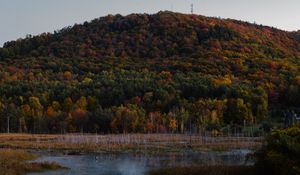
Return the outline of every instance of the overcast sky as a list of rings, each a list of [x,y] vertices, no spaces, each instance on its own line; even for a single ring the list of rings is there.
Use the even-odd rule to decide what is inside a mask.
[[[52,32],[55,30],[78,23],[91,20],[109,14],[121,14],[125,15],[131,13],[155,13],[161,10],[171,10],[184,13],[189,13],[191,4],[194,3],[194,12],[203,15],[237,19],[276,27],[281,29],[290,31],[300,29],[300,0],[0,0],[0,47],[4,42],[26,36],[26,34],[31,34],[35,35],[44,32]]]

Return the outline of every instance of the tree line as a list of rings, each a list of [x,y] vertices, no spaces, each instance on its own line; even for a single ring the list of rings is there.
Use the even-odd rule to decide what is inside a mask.
[[[52,67],[42,73],[38,67],[28,72],[9,65],[1,74],[0,127],[2,132],[6,132],[9,124],[9,132],[23,132],[38,133],[49,132],[53,133],[70,132],[101,132],[105,133],[152,132],[197,132],[205,130],[215,130],[219,131],[227,125],[239,125],[259,123],[271,117],[269,103],[276,105],[282,97],[277,94],[271,100],[269,94],[263,87],[255,86],[251,83],[242,83],[228,76],[218,79],[195,72],[176,72],[164,71],[156,72],[145,69],[139,71],[122,69],[115,66],[113,70],[108,69],[98,73],[86,72],[82,70],[75,71],[77,67],[73,67],[74,71],[54,72],[55,68]],[[290,103],[297,105],[297,101],[290,100]]]

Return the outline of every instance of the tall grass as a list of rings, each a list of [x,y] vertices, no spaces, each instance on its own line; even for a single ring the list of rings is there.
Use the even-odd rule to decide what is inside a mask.
[[[34,172],[47,170],[51,170],[63,168],[57,164],[53,163],[46,163],[48,162],[42,163],[30,163],[27,161],[33,160],[38,157],[37,156],[28,152],[21,150],[2,149],[1,151],[0,149],[0,175],[17,175],[22,174],[28,172]]]
[[[262,144],[263,139],[260,137],[225,136],[217,136],[219,137],[196,135],[174,134],[121,134],[115,135],[79,134],[53,135],[37,135],[23,134],[25,135],[17,134],[0,134],[0,147],[9,148],[38,149],[61,150],[78,150],[86,152],[117,152],[121,151],[148,152],[183,152],[187,150],[192,151],[215,150],[245,149],[252,149],[259,148]]]

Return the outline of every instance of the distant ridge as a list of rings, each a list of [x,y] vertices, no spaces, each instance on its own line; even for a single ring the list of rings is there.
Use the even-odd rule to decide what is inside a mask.
[[[6,58],[50,56],[63,58],[66,57],[100,57],[104,56],[125,57],[152,58],[161,58],[183,56],[202,57],[205,55],[222,55],[228,57],[236,57],[236,55],[242,53],[246,56],[250,57],[259,54],[266,58],[283,58],[293,56],[298,56],[300,48],[299,41],[299,32],[288,32],[273,28],[235,20],[206,17],[198,15],[184,14],[167,11],[163,11],[153,15],[143,14],[132,14],[127,16],[115,15],[110,15],[103,17],[81,24],[65,28],[52,34],[46,33],[39,35],[5,43],[3,48],[0,49],[0,58]]]

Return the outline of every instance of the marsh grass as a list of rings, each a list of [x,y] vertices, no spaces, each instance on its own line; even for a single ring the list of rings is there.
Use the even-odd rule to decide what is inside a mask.
[[[37,172],[49,170],[64,169],[66,169],[65,168],[55,163],[50,163],[46,162],[40,163],[35,163],[29,162],[37,158],[37,156],[28,152],[21,150],[3,149],[1,150],[0,151],[0,175],[18,175],[23,174],[29,172]]]
[[[177,153],[175,152],[182,153],[187,151],[200,152],[198,151],[223,150],[221,151],[236,149],[257,149],[262,145],[263,139],[259,137],[207,137],[199,135],[169,134],[129,134],[107,135],[77,134],[55,135],[42,135],[20,134],[0,134],[0,147],[4,148],[23,149],[52,150],[61,151],[84,152],[136,152],[159,153],[170,153],[168,152]]]

